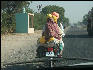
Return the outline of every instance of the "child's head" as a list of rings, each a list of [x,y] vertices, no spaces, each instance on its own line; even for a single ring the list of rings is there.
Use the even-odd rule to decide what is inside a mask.
[[[53,12],[52,15],[53,18],[55,23],[57,23],[57,19],[59,18],[59,14],[55,12]]]
[[[57,17],[57,20],[59,18],[59,14],[57,12],[53,12],[52,15]]]

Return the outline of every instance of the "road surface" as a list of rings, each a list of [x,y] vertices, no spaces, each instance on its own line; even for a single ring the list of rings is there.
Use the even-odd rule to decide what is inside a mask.
[[[84,58],[93,59],[93,37],[89,37],[87,32],[86,29],[82,29],[84,28],[77,26],[79,27],[76,26],[74,27],[69,27],[66,31],[66,35],[64,39],[63,37],[64,45],[65,45],[64,48],[63,54],[63,58],[74,58],[72,57],[79,58]],[[82,61],[74,61],[73,63],[73,60],[69,62],[68,60],[64,61],[60,61],[55,63],[56,66],[58,66],[62,64],[64,64],[62,65],[77,63]],[[31,69],[31,68],[31,65],[26,65],[24,66],[19,67],[21,66],[16,66],[10,67],[11,70],[15,67],[17,68],[14,70],[18,70],[20,67],[22,69],[23,68],[28,70]],[[34,68],[36,67],[32,67],[33,68]]]
[[[93,37],[89,37],[86,29],[85,31],[83,28],[77,27],[70,27],[66,33],[66,35],[64,39],[63,40],[65,45],[63,53],[63,57],[74,57],[87,58],[92,59],[93,57],[93,52],[92,54],[93,48]]]

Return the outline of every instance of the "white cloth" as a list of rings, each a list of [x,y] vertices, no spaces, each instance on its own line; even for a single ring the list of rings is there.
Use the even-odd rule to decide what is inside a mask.
[[[60,26],[61,30],[65,31],[64,30],[63,25],[60,23]]]
[[[62,32],[62,37],[66,36],[65,35],[63,26],[60,22],[60,27],[63,33]]]

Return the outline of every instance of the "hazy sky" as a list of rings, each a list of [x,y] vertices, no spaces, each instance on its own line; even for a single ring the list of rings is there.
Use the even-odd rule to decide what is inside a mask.
[[[36,13],[37,11],[37,5],[38,5],[42,4],[42,8],[48,5],[56,5],[64,8],[65,10],[65,17],[69,18],[70,22],[71,23],[75,23],[79,21],[82,21],[84,15],[88,13],[88,12],[93,6],[93,1],[32,1],[31,6],[30,4],[30,8],[34,10]]]

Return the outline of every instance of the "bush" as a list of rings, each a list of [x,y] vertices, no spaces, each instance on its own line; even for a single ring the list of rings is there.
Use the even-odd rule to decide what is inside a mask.
[[[2,19],[1,24],[1,34],[3,34],[10,33],[15,31],[15,17],[16,16],[12,15],[12,18],[11,15],[4,12],[2,13],[2,17],[1,21]],[[9,19],[11,18],[11,20]]]
[[[34,18],[34,26],[35,30],[41,30],[46,22],[46,15],[38,13],[33,14],[35,15]]]

